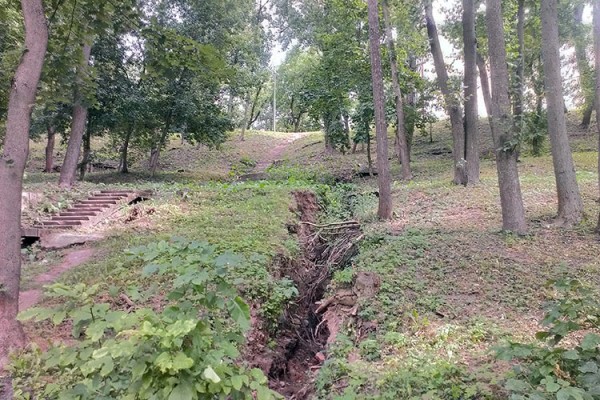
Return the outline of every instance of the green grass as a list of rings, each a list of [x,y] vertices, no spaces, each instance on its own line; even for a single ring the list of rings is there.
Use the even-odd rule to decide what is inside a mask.
[[[531,157],[526,148],[522,151],[519,169],[530,234],[523,237],[500,233],[501,219],[495,164],[489,156],[492,143],[488,135],[482,139],[481,185],[467,188],[453,186],[450,154],[431,154],[451,147],[451,138],[443,122],[434,126],[433,144],[428,137],[416,136],[413,151],[413,182],[393,182],[394,220],[388,223],[376,221],[376,178],[355,179],[351,185],[334,184],[336,177],[347,177],[366,164],[366,153],[325,155],[321,134],[315,133],[292,143],[279,166],[269,169],[270,182],[232,183],[231,168],[249,167],[260,159],[267,150],[286,137],[281,134],[250,132],[245,143],[234,136],[218,150],[182,145],[175,138],[164,153],[165,169],[152,178],[140,171],[142,156],[135,172],[126,176],[108,173],[92,174],[80,189],[83,193],[100,183],[150,188],[156,192],[154,199],[137,207],[153,212],[126,224],[127,209],[107,226],[109,238],[98,244],[96,259],[63,275],[64,282],[98,283],[127,292],[137,285],[160,292],[160,283],[141,279],[138,265],[130,264],[123,252],[126,248],[176,236],[208,241],[221,250],[260,255],[244,276],[244,292],[254,303],[268,304],[285,285],[280,280],[282,273],[272,261],[279,253],[293,257],[299,253],[295,238],[286,231],[286,224],[296,218],[289,210],[292,189],[310,189],[319,193],[322,203],[321,222],[358,219],[365,235],[357,255],[346,270],[336,270],[327,295],[349,288],[358,272],[377,273],[382,283],[375,298],[360,301],[355,317],[345,313],[346,322],[337,339],[326,350],[328,359],[316,376],[317,398],[338,399],[393,399],[426,398],[435,399],[506,398],[501,385],[509,365],[493,361],[492,348],[504,339],[533,340],[549,293],[543,287],[547,280],[571,275],[597,287],[600,282],[599,243],[594,231],[598,195],[596,137],[579,132],[571,120],[570,128],[575,134],[571,141],[587,218],[576,228],[563,230],[547,227],[556,213],[557,203],[548,142],[541,157]],[[57,176],[30,172],[26,186],[37,191]],[[399,166],[392,160],[392,177],[399,177]],[[487,132],[487,122],[482,120],[482,132]],[[40,327],[28,327],[33,333]]]

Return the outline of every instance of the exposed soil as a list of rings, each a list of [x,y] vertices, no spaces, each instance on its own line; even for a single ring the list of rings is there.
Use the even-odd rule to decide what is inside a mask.
[[[292,134],[283,142],[277,145],[270,150],[256,165],[254,169],[256,173],[264,172],[268,167],[281,158],[284,153],[291,143],[303,137],[308,135],[310,133],[304,132],[297,132]]]
[[[83,248],[85,249],[69,250],[61,263],[51,268],[46,272],[37,276],[33,282],[36,288],[21,292],[19,296],[19,310],[22,311],[27,309],[39,302],[43,294],[42,287],[52,283],[58,279],[64,272],[81,265],[90,260],[96,250],[89,248]]]
[[[318,225],[318,217],[319,207],[316,195],[309,191],[296,191],[294,195],[296,205],[292,210],[297,214],[299,221],[295,230],[303,253],[298,260],[279,259],[279,269],[282,275],[290,277],[294,282],[299,292],[296,302],[289,306],[279,324],[276,337],[270,338],[256,314],[257,309],[253,307],[253,331],[250,336],[248,353],[252,364],[262,369],[269,377],[270,387],[289,399],[307,399],[313,391],[314,378],[320,366],[326,360],[324,349],[330,339],[329,325],[340,325],[345,315],[333,316],[334,312],[322,313],[324,309],[321,304],[334,267],[343,264],[356,253],[356,243],[362,236],[359,225],[353,222],[329,225]],[[267,346],[269,339],[277,344],[273,347]]]

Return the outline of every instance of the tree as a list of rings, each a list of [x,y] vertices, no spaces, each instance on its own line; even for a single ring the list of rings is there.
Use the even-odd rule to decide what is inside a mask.
[[[462,109],[458,100],[452,92],[448,83],[448,75],[438,35],[437,27],[433,15],[432,4],[432,0],[425,0],[425,15],[428,35],[430,44],[431,52],[434,62],[438,85],[443,95],[446,110],[450,118],[452,131],[453,141],[454,175],[454,184],[467,185],[467,176],[465,172],[465,137],[464,133]]]
[[[595,61],[595,103],[596,115],[600,115],[600,0],[593,0],[593,37]],[[599,186],[600,184],[600,124],[597,124],[598,136],[598,172]],[[596,232],[600,233],[600,212],[597,223]]]
[[[388,151],[387,125],[385,113],[385,104],[383,84],[383,75],[380,51],[379,13],[377,0],[368,0],[368,15],[371,70],[373,90],[374,111],[376,131],[377,153],[378,184],[379,188],[379,203],[378,214],[379,218],[387,220],[392,218],[391,179],[389,170]]]
[[[395,100],[396,118],[396,151],[402,166],[402,179],[407,180],[412,179],[412,173],[410,167],[410,156],[408,143],[406,134],[402,92],[400,85],[396,51],[392,33],[392,29],[390,20],[388,0],[383,0],[382,4],[387,46],[391,71],[392,83]]]
[[[491,116],[492,111],[491,100],[491,92],[488,74],[487,69],[486,62],[482,55],[478,51],[476,55],[477,66],[478,68],[479,76],[484,102],[488,116]]]
[[[557,0],[542,0],[541,5],[542,33],[542,47],[544,78],[547,106],[548,130],[550,138],[554,170],[556,182],[558,199],[558,213],[556,224],[563,226],[570,226],[579,222],[583,211],[583,206],[576,178],[574,165],[566,129],[561,73],[561,67],[559,51],[559,46]]]
[[[517,29],[518,45],[517,60],[515,68],[515,74],[513,82],[513,89],[512,93],[513,103],[513,109],[515,129],[515,135],[520,136],[522,131],[523,119],[523,104],[524,82],[524,63],[525,41],[524,35],[525,27],[525,9],[524,0],[518,0],[517,21]]]
[[[82,44],[82,50],[80,62],[77,69],[76,83],[74,91],[74,100],[71,123],[71,131],[65,156],[61,169],[59,181],[59,185],[64,188],[70,188],[75,182],[77,168],[81,146],[87,122],[88,112],[88,106],[84,94],[84,84],[85,78],[88,73],[88,65],[90,59],[92,44],[90,39]]]
[[[475,0],[463,0],[463,31],[464,53],[464,108],[465,116],[464,121],[465,143],[465,152],[467,184],[475,184],[479,183],[480,168],[479,167],[479,158],[478,121],[477,81],[476,45],[475,26]]]
[[[29,149],[29,132],[32,110],[41,73],[48,40],[48,33],[42,0],[21,0],[21,6],[24,20],[25,36],[25,46],[11,84],[7,113],[6,128],[0,161],[0,219],[0,276],[0,327],[0,370],[4,366],[9,351],[13,348],[20,346],[24,343],[24,334],[20,325],[16,318],[18,311],[18,303],[21,269],[21,197],[24,171]]]
[[[573,8],[573,24],[572,41],[574,42],[576,62],[577,68],[579,72],[579,80],[584,99],[582,120],[581,125],[584,128],[588,128],[591,120],[592,113],[594,109],[594,72],[589,63],[587,56],[588,35],[583,21],[583,13],[586,2],[576,2]]]
[[[502,212],[503,230],[524,234],[527,229],[518,172],[517,163],[516,143],[514,143],[512,118],[510,110],[509,87],[509,76],[506,58],[506,52],[502,14],[501,0],[486,0],[486,22],[489,44],[489,52],[492,88],[492,106],[491,123],[494,142]]]
[[[306,117],[309,109],[310,77],[314,74],[319,62],[319,56],[315,51],[310,49],[304,50],[297,46],[288,52],[285,62],[278,69],[277,100],[280,106],[281,115],[286,128],[296,132],[312,127]]]

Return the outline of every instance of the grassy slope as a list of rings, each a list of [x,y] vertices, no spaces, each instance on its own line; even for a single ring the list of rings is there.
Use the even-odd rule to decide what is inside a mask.
[[[501,221],[495,164],[486,155],[491,144],[488,138],[483,139],[482,183],[476,187],[464,188],[451,185],[451,163],[448,155],[431,155],[451,148],[448,132],[438,125],[431,144],[428,138],[416,138],[413,165],[415,180],[409,183],[394,182],[393,195],[396,218],[389,224],[371,222],[372,218],[363,218],[367,235],[361,246],[361,252],[350,269],[336,274],[331,291],[345,287],[351,276],[362,270],[379,273],[382,284],[378,295],[362,304],[357,318],[332,348],[318,379],[319,395],[326,398],[408,398],[422,394],[434,398],[502,397],[496,384],[506,366],[494,361],[489,350],[502,339],[513,338],[530,341],[539,327],[544,301],[552,294],[543,287],[548,279],[566,276],[576,277],[596,287],[599,283],[600,261],[597,256],[600,249],[593,225],[598,211],[596,201],[598,197],[596,138],[572,128],[572,143],[580,187],[585,203],[586,218],[580,226],[572,230],[547,229],[557,208],[551,157],[547,154],[536,159],[524,153],[519,164],[524,199],[531,235],[520,237],[499,233]],[[319,138],[313,137],[298,145],[298,152],[293,152],[292,163],[305,164],[304,157],[311,159],[316,170],[331,170],[365,164],[365,155],[325,157],[319,154]],[[375,180],[366,180],[359,184],[363,192],[375,189]],[[371,211],[360,210],[363,215],[373,215],[377,202],[371,201]],[[400,175],[397,164],[393,169],[394,176]]]
[[[317,378],[320,397],[332,398],[345,393],[348,399],[356,393],[377,398],[405,398],[432,390],[432,399],[456,393],[457,398],[467,398],[470,392],[495,393],[494,378],[505,366],[493,363],[488,351],[501,337],[529,338],[537,328],[543,302],[549,294],[542,286],[548,278],[569,274],[597,284],[599,266],[597,237],[592,233],[592,221],[596,216],[597,180],[593,137],[577,132],[573,139],[578,175],[589,219],[575,230],[563,231],[543,228],[554,214],[556,206],[550,156],[535,158],[523,155],[520,167],[526,209],[532,234],[522,238],[499,233],[500,215],[494,163],[487,157],[482,164],[482,184],[474,188],[452,187],[449,154],[432,155],[449,150],[450,143],[446,128],[440,123],[434,130],[434,143],[423,137],[415,138],[413,167],[416,179],[411,183],[394,182],[395,220],[388,224],[375,222],[376,198],[366,195],[354,207],[352,216],[363,223],[366,237],[350,270],[337,272],[329,290],[344,287],[358,271],[375,271],[381,276],[382,286],[376,298],[360,306],[358,317],[328,352],[329,359]],[[244,144],[235,139],[224,144],[222,152],[179,145],[175,140],[164,155],[166,170],[153,179],[139,173],[123,178],[113,174],[93,174],[91,181],[155,188],[156,199],[139,207],[152,212],[126,224],[127,212],[105,227],[115,236],[99,244],[96,260],[63,276],[66,282],[98,282],[130,292],[137,281],[145,285],[136,270],[127,267],[122,248],[176,235],[209,240],[220,248],[259,253],[271,258],[278,252],[295,252],[284,225],[293,216],[288,211],[290,189],[307,186],[300,178],[345,174],[366,163],[364,154],[325,156],[321,136],[317,134],[301,139],[289,148],[287,162],[272,171],[274,176],[293,178],[276,183],[198,184],[209,179],[228,180],[230,166],[244,166],[260,159],[281,137],[252,134]],[[27,187],[35,189],[45,185],[49,178],[33,172],[29,174]],[[354,190],[365,194],[377,187],[374,178],[357,181]],[[28,330],[34,336],[42,331],[57,336],[49,326],[29,325]],[[340,219],[348,214],[331,212],[325,218]],[[484,150],[490,147],[488,139],[481,145]],[[394,176],[398,176],[399,166],[393,165]]]

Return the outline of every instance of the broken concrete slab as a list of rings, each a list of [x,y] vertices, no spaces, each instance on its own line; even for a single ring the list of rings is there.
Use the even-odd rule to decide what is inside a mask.
[[[43,200],[43,195],[42,193],[32,192],[22,192],[21,212],[23,212],[27,209],[29,208],[33,208],[37,207],[39,203]]]
[[[54,250],[66,248],[71,246],[100,240],[104,238],[104,236],[100,234],[82,234],[74,233],[58,232],[56,233],[49,234],[41,236],[40,244],[41,248],[47,250]]]

